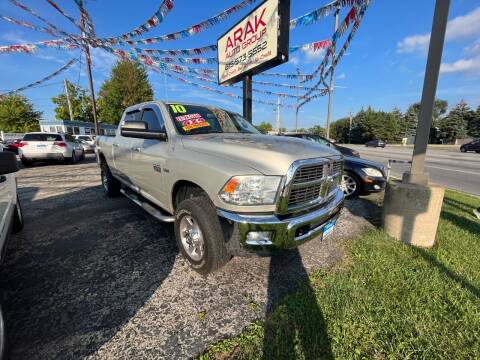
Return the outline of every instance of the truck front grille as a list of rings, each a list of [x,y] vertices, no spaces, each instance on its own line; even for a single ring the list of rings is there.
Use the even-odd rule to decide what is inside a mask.
[[[339,185],[343,169],[343,161],[339,160],[333,161],[324,161],[319,163],[313,164],[302,165],[297,168],[291,182],[287,205],[287,210],[291,211],[319,203],[325,198]]]

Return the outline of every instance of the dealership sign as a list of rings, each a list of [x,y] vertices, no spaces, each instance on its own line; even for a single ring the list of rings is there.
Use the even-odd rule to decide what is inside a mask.
[[[218,58],[218,83],[228,85],[240,81],[247,74],[253,75],[280,64],[288,61],[290,6],[290,0],[266,0],[217,40]]]

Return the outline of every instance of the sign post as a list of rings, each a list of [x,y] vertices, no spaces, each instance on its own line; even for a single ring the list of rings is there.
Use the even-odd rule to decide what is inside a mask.
[[[289,35],[290,9],[290,0],[265,0],[217,40],[218,80],[219,85],[230,85],[243,80],[243,115],[248,121],[252,122],[252,76],[288,61]]]

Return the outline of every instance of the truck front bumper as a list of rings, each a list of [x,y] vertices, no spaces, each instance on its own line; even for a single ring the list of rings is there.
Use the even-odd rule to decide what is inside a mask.
[[[339,188],[330,199],[320,207],[314,210],[304,212],[299,215],[283,218],[273,214],[267,215],[258,215],[234,213],[219,209],[217,209],[218,215],[225,220],[222,222],[229,225],[230,230],[224,228],[227,248],[232,255],[246,255],[250,253],[264,254],[269,255],[275,250],[293,248],[312,239],[323,236],[325,228],[332,226],[338,217],[343,206],[344,202],[344,194]]]

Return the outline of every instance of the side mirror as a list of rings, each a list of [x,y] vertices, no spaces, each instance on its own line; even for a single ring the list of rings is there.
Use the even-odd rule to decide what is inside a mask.
[[[3,175],[16,172],[19,170],[18,163],[14,152],[0,152],[0,175]]]
[[[143,121],[131,121],[126,123],[120,128],[121,136],[127,137],[149,139],[154,139],[162,141],[167,141],[167,136],[165,131],[160,131],[148,130],[148,124]]]

